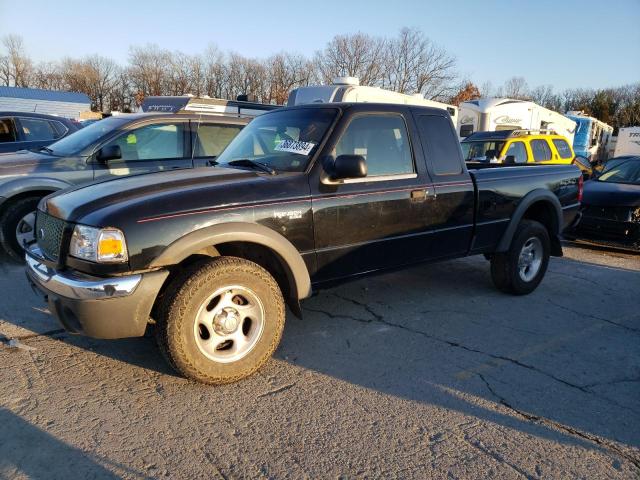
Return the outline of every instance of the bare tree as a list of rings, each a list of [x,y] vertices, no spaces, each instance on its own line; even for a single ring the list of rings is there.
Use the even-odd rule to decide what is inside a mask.
[[[502,89],[501,96],[514,99],[520,99],[524,100],[529,98],[528,85],[524,77],[518,76],[514,76],[506,81]]]
[[[320,77],[324,83],[330,83],[335,77],[344,76],[358,77],[362,85],[379,85],[384,77],[383,72],[385,53],[385,40],[380,38],[370,36],[362,33],[347,35],[338,35],[333,38],[322,51],[316,52],[315,61]]]
[[[420,93],[428,98],[437,98],[441,99],[452,94],[455,88],[453,82],[456,76],[455,70],[456,60],[443,49],[437,46],[420,31],[416,29],[403,28],[397,38],[387,42],[385,72],[383,86],[402,93]]]
[[[227,73],[225,63],[225,56],[215,45],[211,44],[206,48],[203,58],[203,67],[204,77],[203,88],[205,93],[212,97],[220,98],[224,95]]]
[[[30,78],[32,67],[32,62],[26,53],[22,37],[18,35],[11,34],[3,37],[2,43],[6,52],[0,59],[0,79],[5,86],[28,87],[30,82]]]
[[[287,100],[290,91],[298,86],[308,85],[312,75],[313,67],[307,59],[300,55],[283,52],[275,55],[267,59],[265,63],[269,84],[269,89],[268,98],[264,99],[268,103],[284,104]]]
[[[156,96],[166,94],[166,89],[170,73],[168,67],[171,62],[171,54],[166,50],[161,49],[156,45],[151,44],[144,46],[135,46],[130,48],[129,61],[130,66],[129,70],[134,87],[138,91],[144,96],[151,95]]]

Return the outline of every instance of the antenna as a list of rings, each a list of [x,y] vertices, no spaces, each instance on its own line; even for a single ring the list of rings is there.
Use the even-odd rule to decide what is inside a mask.
[[[192,151],[191,159],[192,161],[192,166],[195,152],[195,147],[196,141],[199,141],[198,132],[199,134],[199,128],[201,123],[202,117],[202,113],[200,112],[199,114],[198,121],[195,138],[192,141],[191,149]]]

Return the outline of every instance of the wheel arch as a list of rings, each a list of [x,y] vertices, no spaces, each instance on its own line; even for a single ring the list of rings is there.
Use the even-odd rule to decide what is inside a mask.
[[[300,253],[286,238],[267,227],[258,224],[239,222],[231,222],[206,227],[190,233],[169,245],[151,264],[150,268],[169,267],[190,262],[192,258],[204,256],[234,256],[253,261],[269,271],[279,284],[290,308],[298,316],[302,315],[299,301],[311,295],[311,284],[309,272]]]
[[[536,189],[526,195],[517,206],[505,231],[498,244],[496,252],[506,252],[509,248],[518,225],[522,219],[526,219],[538,221],[547,228],[551,241],[551,255],[556,256],[562,256],[562,249],[559,237],[562,227],[562,208],[557,196],[550,191],[545,189]]]

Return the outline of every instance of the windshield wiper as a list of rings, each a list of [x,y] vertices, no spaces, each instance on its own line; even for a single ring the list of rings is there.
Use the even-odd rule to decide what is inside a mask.
[[[276,175],[277,171],[267,165],[267,164],[249,159],[236,159],[238,160],[233,160],[227,163],[227,165],[233,166],[248,167],[254,169],[260,170],[267,173],[271,175]]]

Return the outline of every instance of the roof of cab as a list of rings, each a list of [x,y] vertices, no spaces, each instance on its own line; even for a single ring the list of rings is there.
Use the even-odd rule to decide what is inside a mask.
[[[470,135],[463,140],[462,143],[476,141],[505,140],[513,138],[525,139],[540,138],[566,138],[556,133],[546,132],[538,132],[534,130],[499,130],[497,131],[488,131],[476,132]]]

